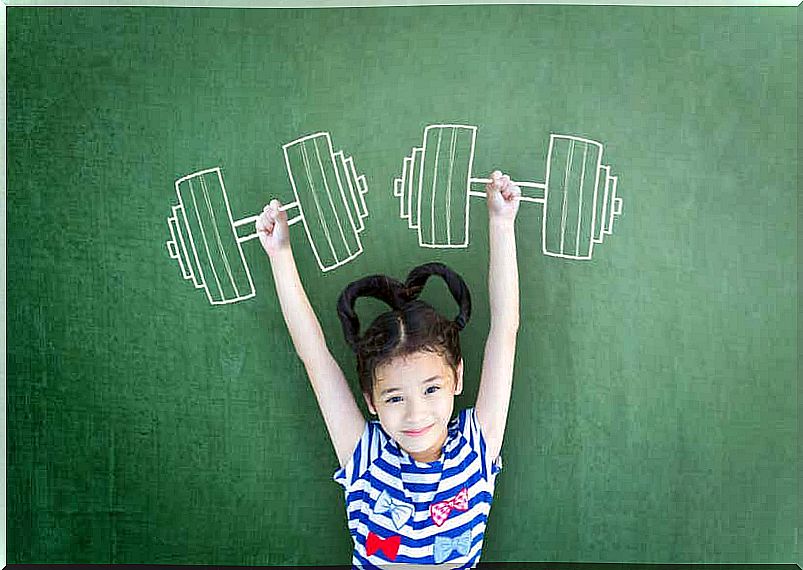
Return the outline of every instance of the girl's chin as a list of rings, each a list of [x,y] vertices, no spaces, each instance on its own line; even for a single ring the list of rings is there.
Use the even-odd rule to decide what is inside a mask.
[[[407,450],[419,453],[429,450],[435,447],[438,439],[436,432],[437,432],[437,426],[433,426],[420,435],[413,436],[409,434],[402,433],[401,436]],[[445,443],[445,437],[443,443]]]

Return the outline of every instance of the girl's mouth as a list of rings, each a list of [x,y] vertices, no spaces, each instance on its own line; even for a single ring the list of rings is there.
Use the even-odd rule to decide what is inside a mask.
[[[432,426],[428,426],[426,427],[416,431],[404,431],[405,435],[411,436],[416,437],[414,436],[419,436],[425,433]]]

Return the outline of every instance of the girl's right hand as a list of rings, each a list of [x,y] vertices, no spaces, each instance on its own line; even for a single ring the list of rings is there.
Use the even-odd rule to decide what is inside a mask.
[[[286,212],[280,210],[281,204],[278,199],[273,199],[269,204],[264,207],[263,211],[259,216],[256,222],[256,230],[260,241],[265,251],[270,257],[290,247],[289,236],[289,230]]]

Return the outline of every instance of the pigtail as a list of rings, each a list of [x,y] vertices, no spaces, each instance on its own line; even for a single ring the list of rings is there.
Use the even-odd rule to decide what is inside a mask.
[[[417,299],[431,275],[437,275],[443,278],[447,285],[449,290],[459,306],[459,312],[453,321],[459,330],[463,329],[469,321],[471,314],[471,300],[469,290],[461,276],[442,263],[432,262],[414,268],[409,274],[405,284],[404,297],[407,302]]]
[[[399,310],[405,301],[404,292],[405,288],[403,284],[397,280],[383,275],[372,275],[350,283],[339,296],[337,304],[337,312],[342,326],[344,337],[354,352],[358,352],[360,338],[359,334],[360,324],[354,308],[357,297],[372,297],[384,302],[395,310]]]

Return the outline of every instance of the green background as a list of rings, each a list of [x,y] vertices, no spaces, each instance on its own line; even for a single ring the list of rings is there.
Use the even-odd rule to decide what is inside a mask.
[[[368,178],[365,253],[336,271],[320,272],[300,225],[290,229],[299,272],[335,356],[356,388],[355,362],[342,337],[334,303],[344,285],[371,272],[403,278],[414,265],[438,259],[463,274],[473,293],[474,316],[463,334],[467,390],[454,402],[457,410],[474,404],[489,320],[487,212],[473,199],[470,245],[466,250],[424,250],[399,215],[391,184],[428,123],[454,122],[478,125],[475,176],[500,167],[518,180],[544,180],[549,133],[575,134],[601,141],[625,203],[622,215],[591,261],[567,261],[540,254],[541,207],[523,203],[516,222],[521,298],[521,324],[502,471],[485,541],[483,561],[720,562],[781,563],[798,559],[797,257],[797,29],[795,8],[687,8],[516,6],[339,9],[7,8],[8,169],[7,260],[8,274],[8,563],[348,564],[351,550],[340,487],[330,479],[338,463],[302,365],[295,355],[278,304],[268,260],[256,241],[243,245],[257,291],[255,299],[215,307],[179,273],[165,246],[176,178],[204,168],[221,166],[235,218],[254,214],[274,195],[286,202],[291,193],[280,145],[323,129]],[[432,280],[423,296],[448,316],[457,313],[443,283]],[[384,309],[377,301],[357,303],[364,323]]]

